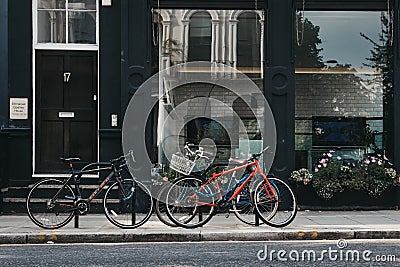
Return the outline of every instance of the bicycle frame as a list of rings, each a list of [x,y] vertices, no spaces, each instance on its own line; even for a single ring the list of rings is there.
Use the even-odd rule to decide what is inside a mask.
[[[69,165],[72,171],[71,176],[64,181],[63,186],[59,189],[51,200],[51,203],[54,203],[59,194],[73,178],[75,190],[77,195],[75,200],[81,198],[81,191],[79,187],[79,183],[78,180],[81,179],[82,175],[89,174],[99,173],[103,171],[111,171],[103,181],[93,192],[86,200],[90,203],[101,191],[109,182],[115,175],[116,181],[121,180],[120,172],[126,164],[121,165],[117,169],[113,164],[106,162],[98,162],[89,164],[84,167],[79,171],[74,171],[71,162]],[[100,166],[95,169],[88,169],[94,166]],[[64,204],[60,204],[60,205],[68,206]],[[100,167],[104,165],[107,167]]]
[[[253,177],[257,174],[261,175],[265,183],[263,186],[269,198],[270,198],[276,201],[279,199],[276,193],[265,174],[262,171],[259,165],[259,161],[255,158],[254,161],[243,165],[238,166],[228,170],[218,173],[213,173],[212,176],[207,179],[205,183],[204,182],[196,193],[200,193],[206,186],[212,182],[214,182],[217,192],[219,199],[223,199],[222,191],[217,178],[224,175],[255,165],[254,169],[242,183],[241,180],[232,187],[227,193],[233,190],[235,190],[226,202],[230,202],[238,196],[246,185],[248,184]],[[212,204],[194,200],[195,196],[194,194],[192,197],[194,203],[202,205],[211,206],[216,206],[219,204]],[[238,186],[236,185],[241,184]]]

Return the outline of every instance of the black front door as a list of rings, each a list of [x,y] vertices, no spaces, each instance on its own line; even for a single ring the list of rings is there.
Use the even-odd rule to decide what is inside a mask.
[[[96,161],[97,148],[97,52],[63,51],[38,51],[36,55],[36,106],[35,169],[35,173],[52,172],[64,172],[67,168],[58,158],[72,156],[81,158],[84,163]]]

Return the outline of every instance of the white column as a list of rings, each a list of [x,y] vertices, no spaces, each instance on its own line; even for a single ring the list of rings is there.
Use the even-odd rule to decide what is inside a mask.
[[[212,35],[213,45],[214,52],[212,52],[212,62],[220,60],[219,53],[219,39],[220,33],[219,35],[220,21],[218,20],[212,20],[212,27],[213,31]]]
[[[234,20],[236,21],[232,21],[232,56],[231,61],[233,61],[234,62],[233,67],[236,67],[237,65],[237,26],[238,20]]]
[[[236,40],[237,36],[236,38],[237,32],[236,34],[237,24],[238,20],[230,20],[229,23],[228,35],[229,37],[228,43],[229,55],[228,54],[229,58],[228,59],[230,62],[235,61],[236,53],[236,45],[237,47]],[[230,63],[228,62],[226,63],[230,65]],[[236,65],[236,62],[235,63]]]
[[[223,16],[224,20],[222,24],[221,26],[220,24],[221,32],[221,46],[222,48],[221,55],[222,53],[221,58],[222,61],[226,61],[226,28],[225,24],[226,26],[225,19],[226,13],[227,12],[223,11]]]
[[[169,41],[170,37],[170,21],[163,21],[162,24],[163,27],[162,32],[161,45],[162,47],[166,45],[168,39]],[[169,53],[169,50],[167,45],[165,49],[163,52],[167,53],[165,54]]]
[[[182,21],[182,25],[183,29],[182,30],[182,46],[183,50],[182,57],[182,62],[187,62],[188,56],[188,51],[189,33],[189,20],[185,21]]]

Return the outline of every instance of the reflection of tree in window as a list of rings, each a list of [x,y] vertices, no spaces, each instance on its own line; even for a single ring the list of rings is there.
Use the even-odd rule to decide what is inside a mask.
[[[298,22],[299,24],[304,23],[304,33],[302,41],[299,45],[295,44],[295,61],[296,67],[305,68],[320,68],[324,66],[320,52],[324,49],[316,47],[323,43],[319,37],[319,33],[320,27],[312,24],[313,23],[306,18],[305,17],[304,22],[300,21]],[[300,17],[297,17],[298,20],[301,20]]]
[[[256,13],[246,12],[240,15],[238,19],[237,34],[237,67],[244,72],[251,70],[254,68],[260,68],[260,47],[261,25],[258,21],[258,17]]]
[[[375,75],[375,79],[378,84],[382,83],[383,87],[383,127],[386,134],[383,138],[384,140],[383,149],[387,149],[387,154],[390,158],[393,154],[393,142],[394,138],[393,133],[393,115],[393,69],[394,67],[392,47],[392,39],[391,32],[393,20],[389,17],[382,13],[381,15],[382,31],[379,35],[379,43],[375,41],[364,33],[360,33],[360,35],[373,45],[370,58],[365,58],[370,62],[366,63],[363,63],[363,65],[374,69],[376,73],[382,73],[379,75]],[[375,146],[374,150],[378,153],[383,153],[383,151],[379,151]]]
[[[189,28],[189,38],[188,57],[188,61],[211,61],[211,41],[212,37],[211,26],[211,18],[209,14],[205,12],[199,12],[194,14],[191,18]]]

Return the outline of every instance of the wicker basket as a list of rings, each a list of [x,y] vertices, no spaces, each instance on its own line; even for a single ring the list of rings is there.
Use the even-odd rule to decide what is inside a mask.
[[[175,154],[173,154],[172,157],[170,164],[170,168],[176,171],[185,175],[187,175],[191,173],[195,165],[195,162],[188,159],[184,157],[179,156]]]

